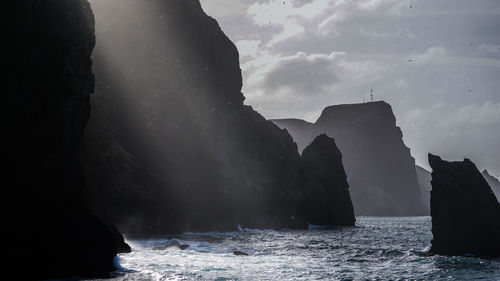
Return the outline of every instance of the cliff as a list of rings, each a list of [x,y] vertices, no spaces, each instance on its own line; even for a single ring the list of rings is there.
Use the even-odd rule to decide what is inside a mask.
[[[446,255],[472,255],[490,257],[500,257],[500,205],[488,184],[474,164],[468,158],[461,162],[449,162],[429,153],[429,163],[433,169],[432,174],[431,209],[433,238],[430,253]]]
[[[313,142],[305,148],[302,154],[302,161],[311,178],[318,181],[315,189],[311,191],[310,199],[307,200],[308,203],[304,211],[310,213],[308,220],[311,224],[318,225],[327,225],[331,224],[336,225],[349,226],[354,225],[355,221],[354,211],[349,192],[349,187],[342,162],[342,156],[333,139],[323,134],[315,138]]]
[[[98,43],[94,57],[97,80],[93,111],[83,146],[84,165],[91,190],[86,196],[94,212],[118,224],[123,232],[144,235],[191,231],[234,230],[239,226],[257,228],[304,228],[308,221],[301,209],[304,204],[302,198],[318,183],[309,178],[296,147],[288,133],[266,120],[250,107],[243,104],[242,81],[237,49],[221,30],[216,21],[205,14],[197,0],[169,1],[112,0],[95,2]]]
[[[390,105],[381,101],[359,104],[349,104],[326,107],[316,122],[308,127],[295,120],[289,132],[298,143],[299,147],[303,147],[307,142],[303,141],[309,136],[313,137],[323,133],[334,138],[343,156],[343,163],[348,179],[352,199],[356,215],[385,216],[403,216],[424,215],[428,214],[422,202],[415,170],[415,163],[410,153],[409,148],[405,146],[400,128],[396,126],[396,120]],[[291,120],[272,120],[276,124],[288,130]]]
[[[21,27],[12,44],[17,47],[9,52],[6,65],[8,75],[13,75],[8,80],[6,93],[2,98],[2,114],[8,122],[4,128],[7,144],[2,147],[6,150],[2,155],[8,165],[2,180],[2,187],[8,190],[9,209],[8,214],[8,247],[15,246],[12,253],[7,254],[9,261],[15,264],[8,269],[18,269],[26,279],[41,279],[77,276],[94,277],[104,277],[114,270],[113,259],[117,253],[117,246],[124,247],[123,237],[114,229],[95,218],[86,207],[83,196],[85,185],[78,156],[80,143],[90,110],[89,95],[94,90],[94,77],[91,70],[92,63],[90,56],[95,44],[93,15],[88,2],[81,0],[45,0],[41,1],[19,1],[16,11],[21,23],[13,28]]]
[[[484,178],[487,182],[491,188],[495,195],[498,201],[499,200],[500,202],[500,182],[498,179],[491,175],[489,173],[487,170],[483,170],[482,174]]]

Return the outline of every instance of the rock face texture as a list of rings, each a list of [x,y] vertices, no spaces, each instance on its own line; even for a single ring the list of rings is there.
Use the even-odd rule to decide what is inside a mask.
[[[305,167],[312,179],[316,179],[318,183],[312,193],[310,201],[312,206],[307,206],[306,210],[311,212],[308,221],[315,225],[330,225],[328,224],[349,226],[354,225],[355,221],[353,206],[351,201],[347,179],[342,162],[342,156],[333,139],[321,133],[309,146],[305,148],[302,154],[302,159]]]
[[[498,201],[499,200],[500,202],[500,182],[498,179],[491,175],[489,173],[487,170],[483,170],[482,174],[485,179],[489,185],[492,189]]]
[[[237,49],[221,30],[216,21],[205,14],[197,0],[127,0],[111,0],[93,2],[98,29],[94,65],[97,81],[92,113],[82,150],[82,155],[90,189],[87,198],[96,213],[117,224],[122,231],[133,234],[158,234],[176,232],[216,230],[234,230],[239,226],[257,228],[305,227],[309,221],[303,211],[305,202],[302,198],[310,193],[318,183],[310,178],[290,135],[265,119],[250,107],[243,104],[242,81]]]
[[[90,111],[89,94],[94,90],[94,77],[91,70],[91,53],[95,44],[93,15],[88,2],[83,0],[45,0],[41,1],[16,1],[20,8],[18,15],[23,23],[22,29],[18,35],[22,37],[21,41],[12,40],[12,45],[20,42],[21,46],[9,53],[6,64],[7,72],[13,76],[8,80],[6,93],[2,98],[2,121],[10,120],[2,127],[6,136],[3,155],[8,166],[2,177],[2,187],[13,193],[6,197],[15,206],[8,210],[8,235],[13,235],[6,241],[17,248],[8,256],[14,268],[21,268],[23,277],[32,280],[77,276],[94,277],[104,277],[114,270],[113,259],[116,255],[118,246],[124,247],[123,237],[111,226],[106,225],[97,219],[87,210],[83,196],[85,184],[78,156],[80,142]]]
[[[323,133],[334,138],[343,156],[343,163],[348,179],[352,199],[356,215],[387,216],[403,216],[424,215],[428,214],[425,207],[420,198],[419,186],[415,170],[415,162],[411,155],[408,147],[403,143],[401,130],[396,125],[396,121],[390,105],[384,102],[369,102],[371,103],[338,105],[325,108],[317,121],[309,126],[304,122],[291,119],[272,120],[275,124],[288,130],[297,142],[299,150],[307,145],[316,136]]]
[[[490,257],[500,257],[500,205],[486,181],[474,164],[468,158],[461,162],[448,162],[435,155],[429,154],[429,163],[433,170],[432,175],[431,209],[433,238],[430,253],[446,255],[472,255]]]
[[[417,165],[416,166],[416,171],[417,177],[420,187],[420,191],[421,199],[425,207],[427,212],[430,214],[430,193],[432,189],[431,182],[432,177],[431,176],[431,172]]]

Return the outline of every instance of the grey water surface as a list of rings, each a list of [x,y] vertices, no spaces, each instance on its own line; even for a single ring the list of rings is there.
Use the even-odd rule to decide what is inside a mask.
[[[117,261],[122,268],[114,273],[114,280],[500,280],[500,260],[485,259],[473,257],[460,257],[426,256],[432,236],[430,217],[358,217],[356,227],[328,228],[313,227],[309,230],[296,231],[288,230],[257,230],[243,229],[237,232],[228,232],[188,233],[155,240],[128,240],[133,249],[132,253],[120,255]],[[153,252],[152,247],[165,244],[173,240],[191,245],[186,251],[175,247]],[[242,251],[249,256],[235,256],[233,251]]]

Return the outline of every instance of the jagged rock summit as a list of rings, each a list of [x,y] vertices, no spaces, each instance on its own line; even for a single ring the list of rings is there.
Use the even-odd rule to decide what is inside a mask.
[[[401,129],[396,126],[396,120],[391,107],[388,103],[381,101],[368,103],[336,105],[325,108],[315,124],[296,119],[280,119],[272,121],[279,126],[286,129],[292,135],[300,150],[311,142],[315,136],[324,133],[335,139],[338,147],[342,153],[344,167],[346,171],[352,199],[356,215],[383,216],[404,216],[427,215],[428,211],[421,200],[420,188],[417,179],[415,168],[415,161],[403,141]]]
[[[431,213],[432,219],[432,229],[433,237],[430,253],[446,255],[471,255],[496,258],[500,257],[500,204],[496,199],[490,187],[473,162],[466,158],[464,161],[450,162],[442,160],[439,156],[428,154],[429,162],[432,169]]]

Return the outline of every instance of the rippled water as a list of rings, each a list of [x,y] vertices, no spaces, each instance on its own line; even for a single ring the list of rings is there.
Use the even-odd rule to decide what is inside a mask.
[[[407,280],[500,280],[500,260],[492,260],[469,257],[424,256],[431,242],[430,217],[397,218],[357,217],[357,227],[322,229],[302,231],[245,230],[231,233],[198,233],[173,236],[163,240],[129,241],[133,249],[133,253],[120,255],[118,262],[124,268],[116,272],[113,280]],[[173,240],[189,244],[189,248],[183,251],[177,248],[171,248],[160,251],[152,251],[153,247]],[[237,256],[232,253],[236,250],[243,251],[250,256]]]

